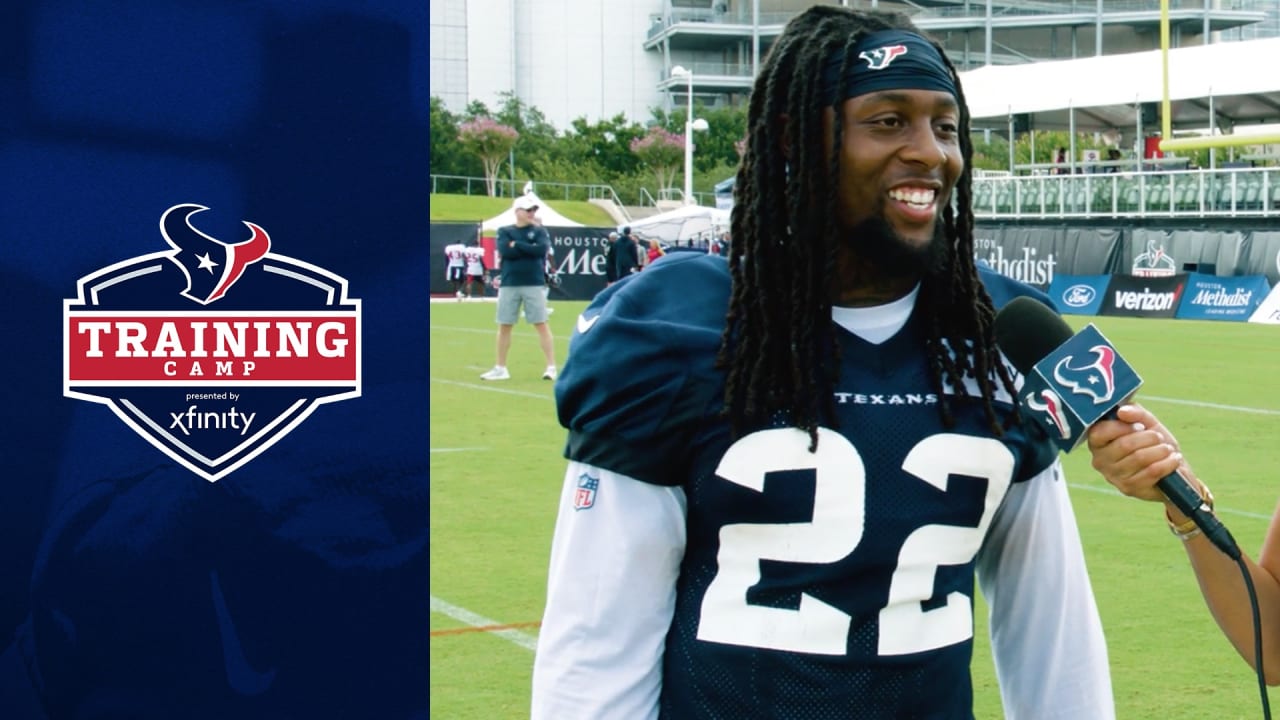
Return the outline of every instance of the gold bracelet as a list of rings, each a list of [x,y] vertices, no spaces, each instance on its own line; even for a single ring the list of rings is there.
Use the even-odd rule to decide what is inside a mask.
[[[1166,520],[1169,526],[1171,533],[1185,542],[1201,534],[1201,530],[1197,525],[1194,519],[1190,519],[1180,524],[1175,523],[1169,514],[1169,510],[1166,505]],[[1214,497],[1207,485],[1202,483],[1197,491],[1203,503],[1212,514],[1214,508]]]

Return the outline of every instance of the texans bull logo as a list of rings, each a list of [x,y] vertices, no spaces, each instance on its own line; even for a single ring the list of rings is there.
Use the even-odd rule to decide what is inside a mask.
[[[897,57],[904,55],[908,53],[908,48],[904,45],[898,44],[861,52],[859,55],[860,59],[866,60],[869,68],[873,70],[879,70],[887,68]]]
[[[161,235],[177,251],[172,257],[187,279],[187,286],[181,295],[202,304],[206,305],[224,296],[227,291],[242,275],[247,266],[260,260],[269,252],[271,244],[268,234],[259,226],[247,221],[242,222],[253,232],[250,240],[237,244],[228,244],[213,238],[196,229],[191,223],[190,217],[209,208],[194,204],[182,204],[171,208],[163,214],[160,223]]]
[[[1093,356],[1093,361],[1083,365],[1075,365],[1076,356],[1063,357],[1055,366],[1053,372],[1055,381],[1073,392],[1091,398],[1095,405],[1105,403],[1111,399],[1115,391],[1114,365],[1116,360],[1116,352],[1108,345],[1096,345],[1089,349]]]
[[[1036,394],[1029,394],[1024,402],[1028,408],[1043,415],[1047,423],[1053,426],[1062,439],[1070,438],[1070,426],[1061,400],[1055,392],[1045,389]]]

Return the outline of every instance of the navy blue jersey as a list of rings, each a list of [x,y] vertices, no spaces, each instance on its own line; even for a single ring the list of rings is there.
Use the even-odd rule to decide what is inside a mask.
[[[502,285],[510,287],[523,286],[539,286],[544,284],[546,279],[545,270],[546,258],[550,248],[550,238],[548,232],[541,226],[531,224],[523,227],[511,225],[500,228],[496,240],[496,246],[501,258],[500,272]]]
[[[952,392],[955,425],[943,426],[923,351],[921,307],[895,336],[876,346],[834,325],[843,359],[835,389],[837,428],[821,428],[817,452],[809,453],[809,434],[780,422],[733,439],[719,412],[723,393],[723,374],[714,368],[731,284],[724,259],[713,255],[669,255],[638,276],[611,286],[585,311],[557,389],[560,419],[570,431],[566,456],[649,482],[683,487],[688,501],[688,537],[666,649],[661,704],[664,718],[970,718],[975,556],[1010,484],[1027,480],[1052,464],[1056,453],[1037,430],[1014,429],[995,438],[978,397]],[[1035,290],[985,271],[982,277],[997,304]],[[631,370],[618,385],[617,366]],[[679,297],[677,302],[654,302],[655,297]]]

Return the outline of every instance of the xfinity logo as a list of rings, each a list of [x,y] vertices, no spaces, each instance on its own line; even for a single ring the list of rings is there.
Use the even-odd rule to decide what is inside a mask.
[[[1097,295],[1096,291],[1092,286],[1085,284],[1076,284],[1066,289],[1062,296],[1064,304],[1070,307],[1077,308],[1083,308],[1093,303]]]

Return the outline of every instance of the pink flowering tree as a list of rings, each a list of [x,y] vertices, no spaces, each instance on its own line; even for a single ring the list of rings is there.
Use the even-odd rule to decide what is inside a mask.
[[[673,185],[675,177],[683,162],[685,140],[683,135],[673,133],[661,127],[654,126],[644,136],[631,140],[630,150],[637,155],[643,165],[652,169],[655,173],[659,189],[667,188]]]
[[[519,136],[515,129],[485,117],[480,117],[458,126],[458,141],[465,150],[479,156],[483,163],[488,194],[496,197],[496,184],[498,172],[503,160],[507,159]]]

